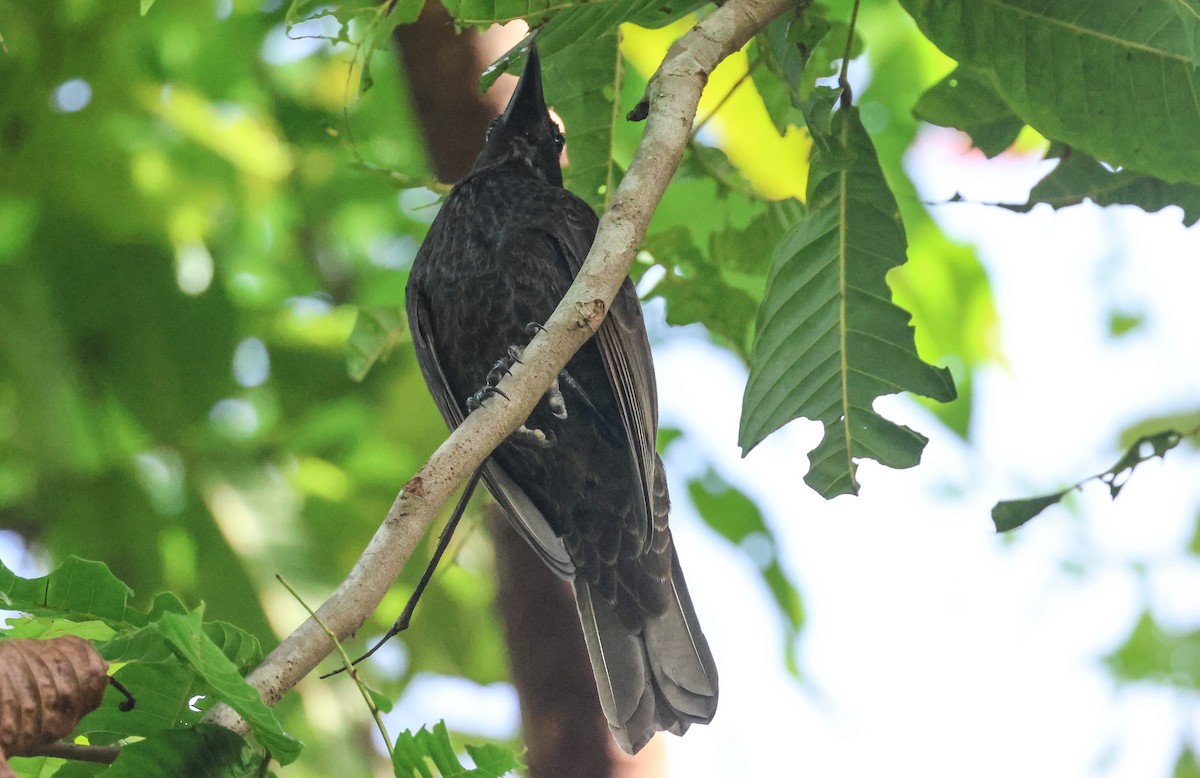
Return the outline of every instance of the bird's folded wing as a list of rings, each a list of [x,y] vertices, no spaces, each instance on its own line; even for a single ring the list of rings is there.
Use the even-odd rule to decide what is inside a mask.
[[[606,318],[597,332],[595,338],[620,411],[621,419],[639,472],[645,506],[644,523],[638,534],[642,553],[647,552],[657,533],[650,526],[651,517],[664,512],[665,506],[658,506],[650,485],[655,483],[657,426],[657,394],[650,347],[637,294],[632,282],[627,277],[619,289]],[[596,215],[586,203],[566,190],[561,190],[560,202],[553,204],[554,222],[548,226],[560,247],[560,256],[567,263],[571,279],[577,275],[594,241],[598,222]]]
[[[485,463],[483,476],[492,494],[512,519],[516,528],[550,569],[560,577],[568,580],[574,577],[575,568],[562,542],[556,535],[544,517],[521,488],[515,483],[493,458]],[[406,297],[408,319],[418,363],[435,402],[447,425],[453,429],[463,422],[464,416],[461,403],[455,399],[437,357],[432,323],[427,300],[419,288],[410,285]]]

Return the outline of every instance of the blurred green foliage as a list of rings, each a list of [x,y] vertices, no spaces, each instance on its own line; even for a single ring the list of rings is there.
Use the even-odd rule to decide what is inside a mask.
[[[207,617],[239,624],[269,649],[304,616],[271,576],[281,573],[318,603],[350,567],[404,481],[446,434],[412,362],[402,348],[357,384],[347,374],[347,343],[359,305],[401,319],[405,270],[432,216],[435,192],[399,189],[384,169],[421,182],[430,176],[396,59],[387,46],[373,54],[374,88],[360,101],[353,49],[287,32],[278,2],[158,3],[143,18],[136,4],[72,0],[7,6],[0,27],[8,53],[0,55],[0,528],[16,531],[37,556],[52,559],[72,553],[106,561],[146,608],[155,593],[169,589],[190,606],[205,602]],[[435,585],[419,616],[424,625],[406,640],[409,658],[398,676],[372,682],[393,699],[417,668],[490,682],[506,675],[500,636],[491,613],[487,553],[476,552],[444,578],[468,577],[469,585]],[[282,706],[285,727],[305,740],[323,742],[302,760],[310,774],[366,774],[369,753],[362,700],[331,685],[322,695],[321,737],[293,699]],[[384,630],[419,571],[405,575],[366,632]]]

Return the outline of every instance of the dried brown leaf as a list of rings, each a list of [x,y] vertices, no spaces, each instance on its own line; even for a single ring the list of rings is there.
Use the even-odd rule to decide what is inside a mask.
[[[40,746],[63,737],[72,731],[83,716],[100,705],[108,682],[107,663],[86,640],[75,636],[64,636],[47,640],[15,639],[0,642],[0,778],[8,771],[7,756],[27,756]]]

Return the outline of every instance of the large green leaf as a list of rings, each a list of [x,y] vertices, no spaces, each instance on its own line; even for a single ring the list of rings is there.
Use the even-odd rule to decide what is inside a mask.
[[[74,731],[75,735],[86,735],[92,743],[109,743],[135,736],[150,737],[165,730],[198,723],[201,714],[189,704],[193,697],[203,693],[204,687],[194,671],[175,661],[164,661],[152,664],[129,663],[113,674],[115,678],[133,694],[136,703],[132,710],[124,711],[119,708],[125,698],[113,688],[107,689],[101,706],[84,717]]]
[[[886,273],[904,262],[906,245],[897,207],[879,168],[872,145],[853,108],[833,115],[830,134],[815,142],[808,191],[808,214],[779,242],[769,274],[743,404],[739,442],[745,453],[786,422],[802,416],[823,422],[825,437],[812,453],[806,482],[825,497],[858,492],[855,460],[866,456],[891,467],[903,468],[917,465],[927,438],[876,414],[871,404],[879,396],[908,390],[945,403],[956,397],[951,373],[922,362],[917,355],[908,313],[891,302]]]
[[[900,0],[925,34],[949,56],[988,75],[1005,101],[1021,119],[1051,139],[1063,141],[1113,165],[1129,167],[1172,182],[1200,182],[1200,74],[1197,70],[1196,13],[1181,13],[1178,0],[1132,0],[1126,3],[1080,0]]]

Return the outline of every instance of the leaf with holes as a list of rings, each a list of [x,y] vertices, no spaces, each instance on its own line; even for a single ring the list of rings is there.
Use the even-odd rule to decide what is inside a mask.
[[[1004,101],[1020,118],[1047,137],[1071,145],[1113,165],[1127,167],[1172,182],[1200,182],[1200,72],[1197,68],[1196,32],[1200,11],[1192,0],[1139,0],[1135,2],[1095,2],[1091,0],[900,0],[927,37],[953,59],[986,75]]]
[[[1186,438],[1184,434],[1172,429],[1141,435],[1111,468],[1102,473],[1092,476],[1055,493],[1032,498],[996,502],[992,510],[992,518],[998,532],[1004,532],[1017,528],[1038,515],[1047,508],[1058,503],[1070,492],[1080,488],[1089,481],[1098,480],[1108,487],[1111,498],[1115,500],[1137,467],[1150,459],[1163,457]]]
[[[871,406],[876,397],[908,390],[945,403],[957,396],[949,370],[932,367],[917,356],[908,313],[894,304],[886,280],[887,272],[905,261],[906,243],[896,204],[880,170],[874,149],[853,108],[832,115],[830,135],[815,141],[805,217],[785,235],[776,249],[758,319],[758,332],[742,409],[739,442],[745,453],[786,422],[803,416],[823,423],[825,436],[810,456],[810,469],[804,481],[826,498],[858,491],[855,460],[866,456],[890,467],[905,468],[917,465],[927,438],[876,414]]]
[[[1016,212],[1027,212],[1040,203],[1045,203],[1056,209],[1072,206],[1089,200],[1100,206],[1119,205],[1134,205],[1148,212],[1155,212],[1175,204],[1183,210],[1183,225],[1190,227],[1200,220],[1200,185],[1185,183],[1171,184],[1154,177],[1127,170],[1112,170],[1082,152],[1073,151],[1059,162],[1058,166],[1034,186],[1026,203],[1019,205],[1004,205],[1000,206]]]

